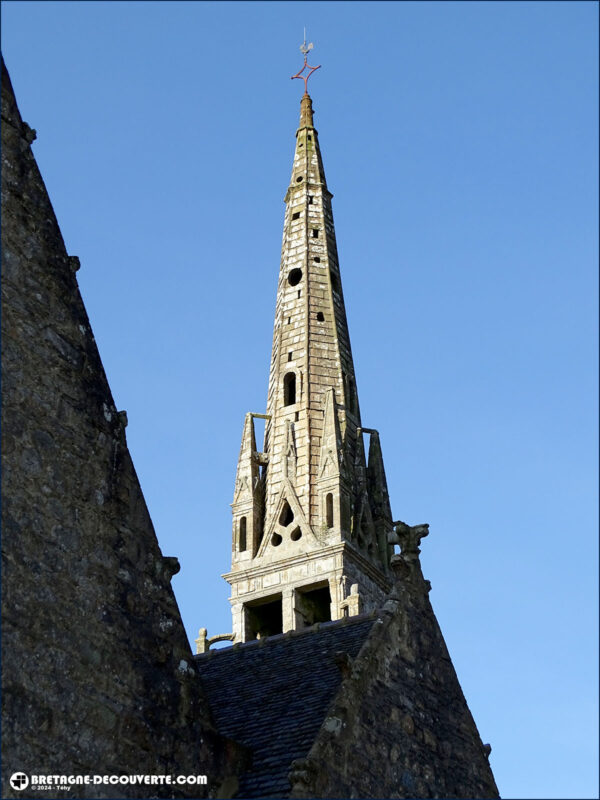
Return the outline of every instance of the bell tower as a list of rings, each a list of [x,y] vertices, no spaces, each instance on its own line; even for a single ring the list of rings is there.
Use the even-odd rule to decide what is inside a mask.
[[[330,194],[326,181],[307,81],[316,68],[307,66],[308,47],[303,45],[304,66],[296,76],[305,80],[290,183],[287,191],[266,414],[246,414],[238,463],[233,502],[232,568],[224,577],[230,583],[234,642],[246,641],[378,608],[391,587],[390,560],[393,550],[393,523],[378,432],[362,425],[339,266]],[[254,418],[266,419],[263,450],[257,450]],[[368,460],[365,452],[368,437]]]

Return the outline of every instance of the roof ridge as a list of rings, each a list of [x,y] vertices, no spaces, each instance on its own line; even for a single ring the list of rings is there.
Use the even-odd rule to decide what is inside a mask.
[[[370,612],[363,613],[349,617],[344,617],[338,620],[332,620],[318,623],[300,630],[293,630],[259,639],[256,639],[245,642],[238,642],[229,647],[224,647],[214,650],[209,649],[206,653],[195,654],[194,658],[200,660],[206,657],[213,657],[218,654],[235,652],[252,647],[263,647],[292,638],[301,637],[305,635],[318,633],[323,630],[329,630],[341,627],[346,627],[375,618],[381,613],[381,609],[377,609]]]

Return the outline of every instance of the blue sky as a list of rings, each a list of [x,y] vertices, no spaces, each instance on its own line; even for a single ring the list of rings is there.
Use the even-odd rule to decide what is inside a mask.
[[[310,86],[333,208],[363,423],[380,431],[394,518],[432,526],[422,548],[423,571],[432,584],[431,599],[482,739],[492,743],[491,763],[503,798],[598,797],[597,321],[598,205],[598,4],[589,2],[401,3],[3,2],[2,48],[24,119],[39,133],[33,146],[69,251],[82,259],[78,279],[118,409],[129,412],[128,441],[163,553],[179,557],[183,569],[172,581],[190,640],[202,624],[212,634],[231,630],[227,585],[219,576],[230,567],[230,508],[244,413],[264,412],[286,188],[289,180],[302,84],[289,78],[300,68],[303,25],[315,47],[310,61],[321,65]]]

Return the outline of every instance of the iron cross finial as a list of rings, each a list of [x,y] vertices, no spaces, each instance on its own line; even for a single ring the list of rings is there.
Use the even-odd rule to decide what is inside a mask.
[[[306,29],[304,29],[304,40],[302,45],[300,46],[300,50],[303,54],[304,58],[304,63],[302,69],[296,74],[290,77],[293,79],[298,78],[303,80],[305,84],[305,90],[304,94],[308,96],[307,85],[308,78],[312,75],[312,73],[321,67],[320,66],[312,67],[307,64],[307,56],[311,49],[313,49],[313,43],[306,44]],[[305,77],[302,74],[306,68],[310,71],[308,73]]]

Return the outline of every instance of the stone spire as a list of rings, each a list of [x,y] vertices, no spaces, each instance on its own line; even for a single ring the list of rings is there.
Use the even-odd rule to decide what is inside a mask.
[[[378,434],[369,428],[371,457],[368,469],[344,302],[331,204],[332,194],[328,191],[310,95],[302,95],[291,178],[285,198],[286,205],[267,402],[264,452],[258,452],[254,443],[253,414],[246,417],[233,509],[232,571],[225,576],[231,585],[235,640],[244,640],[378,607],[390,586],[388,533],[394,531]]]
[[[301,99],[300,114],[300,124],[299,129],[308,128],[313,128],[313,116],[312,101],[309,95],[305,94]]]

